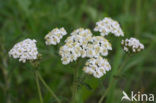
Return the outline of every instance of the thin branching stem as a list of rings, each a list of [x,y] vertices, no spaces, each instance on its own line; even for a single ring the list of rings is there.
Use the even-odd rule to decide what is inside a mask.
[[[37,71],[35,73],[35,79],[36,83],[39,96],[40,102],[41,103],[43,103],[43,100],[41,91],[39,81]]]
[[[60,99],[59,99],[53,91],[47,84],[40,74],[41,73],[37,72],[39,78],[43,84],[51,94],[56,100],[58,103],[61,103]]]
[[[127,54],[123,63],[121,64],[121,66],[119,67],[117,75],[119,75],[124,67],[125,67],[126,64],[126,65],[129,59],[130,59],[130,57],[129,58]],[[130,56],[131,56],[131,55]]]
[[[77,92],[78,84],[78,68],[74,68],[73,79],[73,86],[72,99],[72,103],[75,103],[76,96]]]
[[[102,103],[109,90],[111,88],[107,88],[105,92],[102,96],[98,102],[98,103]]]

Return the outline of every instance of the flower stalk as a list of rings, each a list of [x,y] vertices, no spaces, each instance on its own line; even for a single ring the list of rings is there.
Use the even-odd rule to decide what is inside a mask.
[[[39,96],[40,102],[41,103],[43,103],[43,99],[40,87],[38,75],[36,70],[35,72],[35,79],[36,83]]]
[[[56,99],[57,103],[61,103],[60,99],[59,99],[53,91],[48,85],[42,77],[38,71],[37,70],[37,74],[39,78],[43,84],[54,98]]]
[[[72,98],[72,103],[75,103],[76,99],[76,97],[78,86],[78,68],[74,68],[73,79],[73,85]]]

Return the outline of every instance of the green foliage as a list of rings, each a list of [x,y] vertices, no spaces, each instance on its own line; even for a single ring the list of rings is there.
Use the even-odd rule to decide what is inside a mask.
[[[133,91],[140,91],[144,93],[152,93],[156,94],[156,84],[155,80],[156,76],[156,47],[155,49],[156,41],[156,14],[155,10],[156,0],[1,0],[0,3],[0,103],[39,103],[39,101],[34,76],[32,71],[33,69],[29,63],[23,64],[18,62],[18,60],[14,60],[8,56],[8,52],[14,44],[26,38],[33,38],[37,40],[37,45],[42,56],[39,71],[47,83],[61,100],[64,103],[68,103],[71,101],[73,69],[78,66],[79,68],[79,77],[84,77],[80,83],[76,97],[77,103],[97,103],[103,94],[106,93],[103,103],[120,103],[123,89],[128,92]],[[123,51],[120,50],[119,39],[112,36],[108,37],[112,44],[114,49],[110,52],[109,59],[110,63],[112,66],[112,70],[108,72],[105,76],[99,79],[95,79],[94,77],[82,73],[82,68],[85,61],[84,59],[80,59],[80,64],[76,64],[72,63],[68,65],[63,65],[58,54],[59,47],[64,44],[64,39],[69,36],[71,31],[79,27],[81,27],[93,29],[96,21],[102,19],[107,16],[111,17],[114,19],[119,21],[125,33],[125,37],[137,37],[146,46],[144,51],[133,56],[126,55]],[[67,30],[68,34],[61,42],[58,46],[45,46],[44,36],[54,27],[63,27]],[[41,83],[41,89],[44,99],[44,103],[56,103],[56,101]],[[121,72],[117,71],[121,68]],[[96,35],[99,34],[92,32]],[[125,60],[127,56],[128,60]]]

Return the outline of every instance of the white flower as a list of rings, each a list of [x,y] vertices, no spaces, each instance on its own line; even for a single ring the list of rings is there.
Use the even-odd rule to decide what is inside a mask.
[[[70,44],[66,43],[65,45],[60,48],[59,54],[60,54],[62,58],[61,59],[63,63],[63,64],[67,64],[73,61],[77,60],[77,59],[80,55],[80,51],[79,53],[80,49],[79,51],[80,47],[79,46],[75,46],[78,44],[76,44],[74,47],[73,44]]]
[[[112,50],[112,47],[108,40],[106,39],[102,36],[92,36],[92,34],[90,30],[88,29],[78,28],[80,29],[77,29],[72,32],[70,37],[68,37],[65,41],[65,45],[60,48],[59,54],[61,55],[61,59],[63,64],[67,64],[69,63],[78,60],[76,59],[80,57],[85,58],[83,57],[91,58],[87,61],[86,65],[83,70],[87,73],[92,74],[94,77],[99,78],[105,74],[105,73],[111,69],[111,67],[108,61],[107,60],[102,58],[101,56],[107,56],[108,54],[108,50]]]
[[[87,51],[86,55],[87,53],[87,57],[97,57],[101,55],[103,56],[107,56],[108,54],[108,50],[112,50],[111,43],[110,45],[109,41],[102,36],[95,36],[93,37],[92,37],[91,41],[89,43],[86,48],[86,53]]]
[[[46,43],[45,41],[46,45],[54,45],[58,44],[63,37],[63,36],[67,34],[66,30],[62,27],[63,28],[57,29],[59,28],[56,28],[49,32],[45,37]]]
[[[22,61],[24,64],[26,61],[27,60],[33,60],[37,59],[38,53],[36,45],[36,40],[32,39],[34,40],[28,39],[26,39],[14,45],[13,47],[9,52],[9,56],[11,56],[16,59],[17,58],[19,58],[19,61]]]
[[[91,31],[88,29],[81,28],[74,30],[71,34],[71,36],[66,39],[65,42],[68,43],[72,43],[77,42],[81,45],[84,45],[91,39],[92,35]]]
[[[106,60],[108,59],[104,59],[100,56],[98,57],[89,59],[86,63],[85,67],[83,69],[84,72],[92,75],[97,78],[99,78],[103,76],[105,74],[106,74],[107,71],[111,70],[111,67],[108,61]]]
[[[78,28],[80,29],[77,29],[72,32],[70,37],[69,37],[65,40],[66,44],[60,48],[60,50],[59,54],[60,54],[62,58],[61,59],[63,63],[63,64],[67,64],[73,61],[76,61],[78,57],[82,57],[83,58],[87,57],[91,58],[93,57],[97,57],[101,55],[103,56],[107,56],[108,54],[108,50],[112,50],[111,44],[108,41],[108,40],[101,36],[92,36],[92,34],[90,30],[88,29]]]
[[[124,36],[124,34],[121,28],[119,23],[117,21],[110,19],[112,18],[105,17],[103,20],[96,22],[96,27],[95,25],[94,31],[96,31],[100,32],[102,36],[105,36],[109,34],[110,33],[114,34],[116,36]]]
[[[60,54],[62,58],[61,59],[63,63],[63,64],[67,64],[73,61],[77,60],[77,58],[81,56],[82,54],[84,58],[86,55],[85,50],[84,50],[88,42],[92,38],[92,34],[89,29],[85,29],[81,28],[78,29],[77,29],[72,32],[70,37],[69,37],[65,40],[66,44],[60,48],[59,54]]]
[[[135,52],[133,53],[138,52],[139,52],[144,49],[144,45],[140,43],[141,42],[137,39],[132,37],[130,39],[126,39],[121,41],[121,43],[123,47],[124,51],[129,52]]]

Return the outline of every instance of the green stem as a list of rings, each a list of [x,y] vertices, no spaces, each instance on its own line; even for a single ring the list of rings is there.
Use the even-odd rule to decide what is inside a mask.
[[[124,68],[131,56],[130,54],[130,56],[126,55],[125,59],[121,65],[120,66],[118,70],[117,74],[118,76],[121,72],[123,68]]]
[[[39,78],[43,84],[51,94],[56,100],[58,103],[61,103],[60,99],[59,99],[53,91],[47,84],[40,74],[41,73],[37,72]]]
[[[39,96],[40,102],[41,103],[43,103],[43,100],[40,88],[39,79],[38,80],[37,70],[35,73],[35,79],[36,83]]]
[[[77,81],[78,77],[78,68],[74,68],[74,72],[73,77],[74,81],[73,79],[73,86],[72,99],[72,103],[75,103],[76,100],[75,100],[77,92],[78,84],[78,79]]]
[[[102,102],[107,94],[110,88],[107,88],[105,92],[102,96],[98,102],[98,103],[102,103]]]

